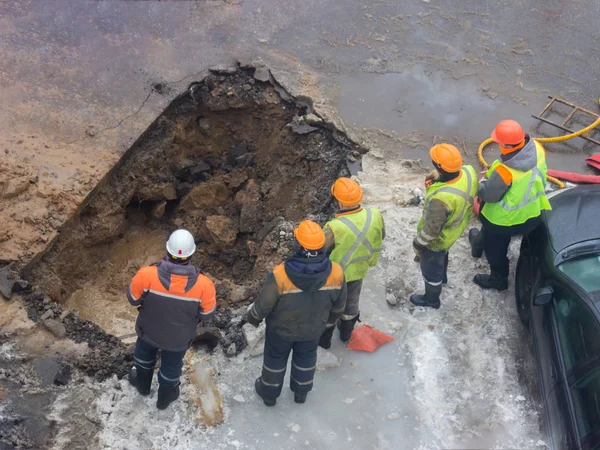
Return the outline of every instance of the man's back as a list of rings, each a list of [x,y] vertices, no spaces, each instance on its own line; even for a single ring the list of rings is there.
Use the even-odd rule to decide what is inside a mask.
[[[140,312],[136,324],[136,330],[140,338],[157,348],[173,351],[185,350],[195,335],[196,326],[200,320],[213,313],[216,306],[216,295],[214,286],[210,280],[191,264],[176,264],[166,259],[157,264],[140,269],[132,281],[129,294],[131,304],[140,303]]]

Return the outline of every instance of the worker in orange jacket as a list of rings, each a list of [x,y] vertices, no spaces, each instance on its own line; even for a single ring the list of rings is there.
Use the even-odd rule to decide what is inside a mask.
[[[189,262],[196,249],[194,239],[191,233],[186,230],[180,229],[172,233],[166,245],[168,256],[158,263],[140,269],[134,277],[127,291],[127,296],[131,305],[138,307],[139,314],[136,323],[136,332],[138,336],[134,356],[134,366],[129,375],[129,380],[142,396],[149,396],[158,350],[161,350],[161,365],[158,375],[159,385],[157,403],[157,409],[165,409],[180,396],[179,381],[182,371],[184,356],[196,334],[196,327],[200,320],[208,320],[216,311],[216,292],[213,282]]]

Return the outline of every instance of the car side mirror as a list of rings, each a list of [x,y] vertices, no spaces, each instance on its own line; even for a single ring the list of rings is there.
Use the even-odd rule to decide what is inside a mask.
[[[535,296],[533,303],[536,306],[542,306],[548,304],[552,300],[554,293],[553,289],[550,287],[543,287],[538,290]]]

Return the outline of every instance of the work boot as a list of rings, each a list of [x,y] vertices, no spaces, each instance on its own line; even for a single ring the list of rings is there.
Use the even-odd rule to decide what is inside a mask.
[[[319,342],[319,346],[320,346],[325,349],[329,349],[331,347],[331,343],[333,334],[335,327],[336,326],[328,326],[323,333],[320,338]]]
[[[439,309],[441,304],[440,301],[440,297],[442,290],[442,285],[432,285],[425,281],[425,294],[414,294],[410,296],[410,302],[417,306],[426,307],[430,307],[435,309]]]
[[[142,396],[146,396],[150,394],[152,380],[154,372],[153,370],[143,369],[133,366],[129,373],[128,380],[132,386],[134,386]]]
[[[295,392],[294,395],[294,399],[295,403],[300,404],[301,404],[305,403],[307,396],[308,392]]]
[[[276,405],[276,398],[269,397],[264,395],[262,391],[262,386],[261,377],[258,377],[255,382],[255,390],[260,397],[262,398],[265,405],[271,407]]]
[[[475,275],[473,281],[478,285],[484,289],[494,289],[499,291],[503,291],[508,289],[508,277],[503,276],[499,274],[496,270],[492,269],[490,275],[486,274],[479,274]]]
[[[163,410],[167,408],[170,404],[178,398],[180,394],[180,388],[178,383],[176,386],[159,386],[158,392],[158,396],[156,405],[159,410]]]
[[[472,257],[477,258],[481,258],[484,250],[483,245],[483,233],[476,228],[471,228],[469,231],[468,237],[471,247],[471,253]]]
[[[339,330],[340,336],[340,340],[345,343],[349,341],[352,335],[353,330],[356,322],[359,321],[360,315],[358,313],[355,317],[349,320],[338,320],[337,326]]]

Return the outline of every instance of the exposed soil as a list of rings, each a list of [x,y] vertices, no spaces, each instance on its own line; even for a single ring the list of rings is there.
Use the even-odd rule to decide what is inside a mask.
[[[44,253],[30,263],[23,272],[28,280],[37,285],[55,302],[76,313],[71,316],[91,321],[110,334],[121,337],[132,333],[136,312],[125,300],[124,292],[133,275],[141,267],[160,260],[165,254],[164,244],[169,234],[177,228],[185,228],[195,234],[198,250],[191,260],[215,282],[220,309],[250,300],[256,295],[267,272],[293,250],[293,224],[309,216],[322,223],[331,211],[330,185],[339,176],[348,175],[347,156],[354,160],[363,151],[312,112],[309,99],[295,99],[273,80],[267,68],[237,68],[211,71],[202,81],[194,83],[165,110],[91,193]],[[221,344],[237,344],[233,353],[243,350],[243,340],[238,329],[233,330],[220,316],[218,326],[226,331]],[[122,375],[124,366],[111,359],[112,371]],[[90,342],[87,323],[81,332],[86,336],[68,336]]]

